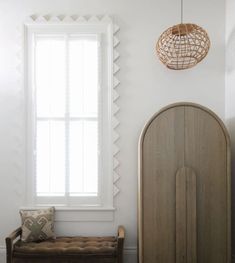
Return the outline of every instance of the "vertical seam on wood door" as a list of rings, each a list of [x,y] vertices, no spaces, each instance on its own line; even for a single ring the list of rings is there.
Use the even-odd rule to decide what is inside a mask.
[[[185,177],[185,200],[186,198],[185,202],[186,206],[185,219],[186,224],[185,229],[186,227],[185,236],[186,243],[185,252],[185,262],[187,262],[188,255],[187,235],[188,237],[187,231],[188,233],[188,228],[187,224],[188,220],[187,212],[188,208],[187,191],[188,191],[187,180],[187,175],[186,170],[184,171],[186,176]],[[184,128],[183,126],[184,133],[183,137],[184,135],[183,144],[184,142],[183,149],[184,149],[183,156],[183,167],[185,167],[185,159],[186,143],[186,115],[186,106],[184,106]]]
[[[186,240],[186,260],[184,260],[188,263],[187,260],[188,262],[188,180],[186,171],[185,169],[186,177],[185,175],[186,185],[186,194],[185,196],[186,200],[185,204],[186,202],[186,216],[185,214],[186,220],[186,229],[185,233],[186,237],[185,236]],[[185,166],[185,163],[184,164]]]
[[[186,131],[185,133],[186,128],[186,124],[185,109],[185,105],[184,108],[184,136],[183,134],[184,138],[184,141],[183,139],[184,145],[183,150],[184,148],[183,157],[183,167],[185,167],[185,157],[186,143],[185,144],[186,138],[185,140]]]

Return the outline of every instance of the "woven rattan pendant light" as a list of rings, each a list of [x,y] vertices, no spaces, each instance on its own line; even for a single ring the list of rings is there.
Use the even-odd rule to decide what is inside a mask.
[[[210,40],[208,35],[206,31],[198,25],[190,23],[183,23],[183,0],[181,0],[181,23],[173,26],[164,31],[161,35],[157,43],[156,48],[157,53],[159,58],[162,63],[166,65],[169,69],[180,70],[186,69],[190,68],[194,66],[204,59],[208,52],[210,47]]]

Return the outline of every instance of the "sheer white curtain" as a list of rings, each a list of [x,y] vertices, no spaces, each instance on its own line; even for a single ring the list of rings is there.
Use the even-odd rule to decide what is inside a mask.
[[[48,36],[41,36],[35,37],[34,52],[34,60],[35,108],[35,130],[36,134],[35,149],[35,154],[36,192],[37,196],[65,197],[80,196],[97,196],[99,193],[99,184],[98,180],[99,176],[99,126],[99,103],[99,73],[100,69],[99,52],[99,39],[98,35],[68,35]]]

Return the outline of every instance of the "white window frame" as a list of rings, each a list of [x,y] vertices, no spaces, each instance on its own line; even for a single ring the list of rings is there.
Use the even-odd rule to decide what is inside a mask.
[[[115,116],[117,109],[115,102],[117,97],[117,93],[114,89],[119,83],[114,76],[117,71],[117,65],[113,62],[118,58],[118,54],[114,49],[117,44],[117,40],[113,35],[117,32],[117,28],[109,17],[105,17],[99,20],[97,17],[92,17],[88,20],[83,17],[79,17],[75,20],[71,17],[66,17],[62,20],[58,17],[53,17],[49,19],[41,16],[36,19],[31,19],[24,24],[24,51],[25,55],[24,60],[24,76],[25,80],[24,82],[27,100],[27,106],[26,110],[27,114],[26,140],[27,146],[27,183],[26,187],[27,191],[26,201],[26,205],[32,207],[38,206],[55,205],[59,208],[70,207],[74,209],[99,209],[103,211],[113,210],[113,197],[120,191],[114,184],[119,177],[115,171],[118,165],[118,162],[115,156],[118,151],[115,143],[118,136],[115,130],[118,122]],[[99,179],[101,192],[99,203],[89,202],[86,198],[80,202],[76,201],[61,205],[60,203],[52,199],[46,199],[37,203],[35,184],[34,180],[35,176],[34,153],[34,122],[35,118],[33,110],[34,108],[34,94],[32,88],[32,82],[30,68],[31,62],[30,47],[32,47],[32,41],[34,34],[59,32],[93,34],[91,33],[99,34],[102,42],[101,48],[102,64],[102,73],[100,86],[102,99],[100,101],[106,101],[105,106],[102,106],[102,120],[106,128],[102,135],[106,142],[101,150],[103,159],[102,164],[106,166],[102,168],[102,175]]]

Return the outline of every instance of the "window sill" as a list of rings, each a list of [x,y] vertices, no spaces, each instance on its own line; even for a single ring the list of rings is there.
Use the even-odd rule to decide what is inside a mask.
[[[114,220],[114,216],[115,208],[111,207],[71,207],[55,206],[56,213],[55,216],[55,222],[100,222],[104,221],[107,222],[112,221]],[[22,207],[19,209],[28,210],[33,210],[42,208],[46,208],[49,206],[35,206],[31,207]]]

